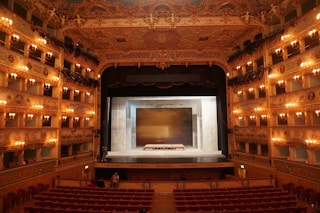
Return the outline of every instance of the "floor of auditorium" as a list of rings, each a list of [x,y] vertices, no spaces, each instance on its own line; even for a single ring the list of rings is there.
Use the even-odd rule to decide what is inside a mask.
[[[152,207],[152,213],[175,213],[174,201],[173,194],[171,193],[156,193],[154,197],[154,199]],[[28,202],[24,203],[17,206],[9,212],[5,212],[8,213],[24,213],[24,206],[32,204],[32,200]],[[317,211],[313,209],[311,209],[309,204],[303,201],[299,200],[298,201],[298,206],[304,207],[308,207],[308,209],[307,213],[318,213],[319,211],[320,210]]]

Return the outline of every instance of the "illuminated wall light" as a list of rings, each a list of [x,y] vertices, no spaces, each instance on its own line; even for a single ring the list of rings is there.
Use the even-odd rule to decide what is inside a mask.
[[[282,41],[287,39],[291,37],[290,36],[289,34],[285,35],[282,35],[281,38]]]
[[[48,44],[47,43],[46,39],[40,38],[38,38],[38,41],[44,44]]]
[[[17,43],[19,41],[20,37],[19,35],[15,34],[14,33],[11,37],[11,41],[15,43]]]
[[[18,75],[15,73],[10,73],[9,76],[11,80],[16,80]]]
[[[252,61],[248,61],[247,64],[249,66],[250,66],[254,63]]]
[[[100,79],[101,77],[101,75],[99,74],[97,74],[97,78]]]
[[[77,122],[79,122],[80,118],[78,117],[74,117],[74,121]]]
[[[294,107],[295,105],[295,103],[286,103],[285,106],[288,107]]]
[[[320,14],[319,12],[316,16],[316,19],[319,20],[320,20]]]
[[[69,89],[67,88],[69,87],[63,87],[63,93],[67,93]]]
[[[85,120],[88,121],[91,119],[88,117],[86,117]]]
[[[297,48],[299,46],[299,42],[296,40],[295,40],[291,42],[291,46],[294,48]]]
[[[254,92],[254,88],[250,88],[248,89],[249,93],[253,93]]]
[[[279,116],[280,119],[285,119],[286,117],[286,113],[280,113]]]
[[[303,117],[303,112],[296,112],[296,117],[300,118]]]
[[[230,73],[228,71],[226,74],[227,77],[230,77]]]
[[[242,93],[241,89],[240,91],[237,92],[238,95],[241,95]]]
[[[269,78],[274,78],[278,76],[277,74],[271,73],[273,74],[269,74],[268,77]]]
[[[233,110],[233,113],[240,113],[240,110]]]
[[[53,53],[51,52],[46,52],[45,57],[47,60],[51,60],[52,58]]]
[[[260,85],[259,88],[260,91],[265,91],[265,85]]]
[[[16,113],[8,113],[8,118],[11,120],[15,119]]]
[[[254,111],[262,111],[262,108],[261,107],[258,107],[254,108]]]
[[[302,62],[300,65],[300,67],[306,67],[312,65],[312,62]]]
[[[315,113],[317,117],[320,117],[320,110],[315,110]]]
[[[80,91],[78,90],[74,90],[74,95],[78,96],[80,93]]]
[[[313,38],[318,36],[318,31],[314,29],[310,31],[308,32],[310,33],[308,33],[310,37],[312,37]]]
[[[1,21],[4,25],[9,26],[11,26],[13,23],[12,19],[10,19],[6,17],[1,17]]]
[[[284,80],[280,80],[276,83],[280,86],[278,87],[283,87],[284,85]]]
[[[241,116],[239,116],[238,119],[241,120],[244,118]]]
[[[85,94],[86,96],[90,96],[90,92],[86,92]]]
[[[262,115],[260,116],[261,120],[266,120],[267,119],[267,115]]]
[[[0,100],[0,105],[6,105],[7,103],[7,101],[5,100]]]
[[[35,52],[37,49],[37,45],[35,44],[31,44],[29,48],[30,52]]]
[[[25,144],[25,142],[23,141],[16,141],[15,144],[15,146],[24,146]]]
[[[66,116],[62,116],[61,119],[62,117],[62,122],[66,122],[68,117]]]
[[[81,65],[79,64],[75,64],[75,68],[76,70],[80,70],[81,69]]]
[[[281,138],[272,138],[272,142],[273,141],[277,142],[278,140],[278,142],[281,141]]]
[[[318,143],[317,142],[317,140],[313,139],[307,139],[305,140],[306,144],[306,145],[310,145]]]
[[[56,138],[52,138],[47,141],[50,143],[56,143],[57,141],[57,139]]]
[[[70,113],[74,112],[74,109],[69,108],[65,110],[67,111],[66,112]]]
[[[251,120],[255,120],[256,116],[252,115],[250,115],[249,118]]]
[[[56,76],[52,76],[52,79],[55,81],[59,81],[60,78]]]
[[[239,70],[237,71],[241,70],[241,66],[239,64],[236,68],[236,70]]]
[[[34,108],[37,109],[43,109],[43,105],[34,105]]]
[[[91,68],[86,68],[86,72],[90,73],[91,72]]]
[[[26,114],[26,118],[29,120],[32,120],[34,117],[34,115],[32,114]]]
[[[31,78],[29,80],[28,78],[28,83],[33,85],[34,84],[36,80]]]
[[[44,83],[44,89],[49,90],[51,88],[51,84],[49,83]]]
[[[283,55],[282,54],[282,50],[283,49],[279,48],[275,50],[275,53],[279,56]]]
[[[317,69],[313,69],[312,72],[314,75],[320,75],[320,69],[319,68]]]
[[[46,122],[48,122],[50,120],[50,116],[48,115],[44,115],[43,117],[43,121]]]
[[[296,81],[297,81],[301,80],[301,76],[300,75],[296,75],[292,78]]]
[[[17,67],[19,68],[17,69],[24,71],[28,71],[29,69],[27,66],[21,65]]]
[[[94,115],[95,113],[95,111],[90,111],[89,114]]]

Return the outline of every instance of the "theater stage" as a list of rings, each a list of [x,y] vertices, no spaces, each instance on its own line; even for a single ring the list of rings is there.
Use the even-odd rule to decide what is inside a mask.
[[[187,147],[183,150],[144,150],[142,146],[132,150],[120,152],[114,152],[110,151],[101,161],[96,163],[94,167],[99,168],[153,168],[162,169],[183,168],[221,168],[234,167],[233,162],[229,161],[226,156],[225,156],[219,151],[208,152],[190,147]]]

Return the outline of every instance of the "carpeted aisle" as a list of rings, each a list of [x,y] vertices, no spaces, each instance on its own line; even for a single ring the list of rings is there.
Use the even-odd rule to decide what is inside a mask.
[[[173,195],[172,193],[155,193],[153,203],[152,209],[152,213],[175,213],[175,211]]]

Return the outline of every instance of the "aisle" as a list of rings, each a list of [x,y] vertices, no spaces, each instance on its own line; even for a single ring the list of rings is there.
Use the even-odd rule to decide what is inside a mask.
[[[152,213],[173,213],[175,212],[173,194],[171,193],[155,193],[153,202]]]

